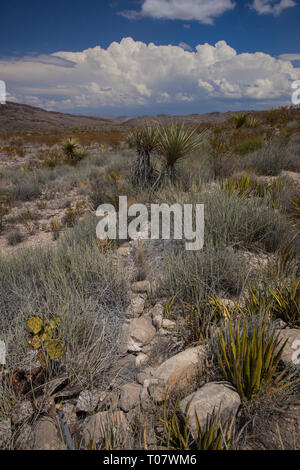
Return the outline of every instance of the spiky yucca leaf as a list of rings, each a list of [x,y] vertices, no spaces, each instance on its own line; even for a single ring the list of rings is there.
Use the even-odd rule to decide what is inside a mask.
[[[288,386],[286,379],[286,372],[284,371],[279,374],[277,368],[280,361],[285,343],[281,345],[278,335],[274,331],[267,333],[267,324],[265,323],[260,326],[256,325],[251,327],[249,322],[243,321],[242,328],[239,322],[234,328],[230,322],[218,336],[216,350],[219,365],[223,373],[225,379],[231,382],[236,388],[242,400],[246,401],[254,397],[257,393],[269,391],[272,389],[284,388]]]
[[[247,114],[242,112],[234,114],[232,118],[234,125],[236,129],[240,128],[244,125],[246,124],[247,120]]]
[[[291,285],[289,285],[284,281],[278,286],[274,288],[268,288],[272,296],[272,314],[277,318],[279,318],[286,322],[291,326],[298,328],[300,328],[300,278],[291,282]]]
[[[195,151],[198,150],[203,141],[203,138],[205,134],[205,130],[198,134],[196,129],[186,128],[182,125],[172,124],[168,126],[161,126],[158,130],[158,142],[157,146],[160,153],[165,157],[167,165],[171,167],[175,165],[177,161],[189,155]]]
[[[63,143],[62,149],[65,154],[65,155],[69,156],[73,154],[78,148],[78,143],[76,139],[72,138],[67,138]]]

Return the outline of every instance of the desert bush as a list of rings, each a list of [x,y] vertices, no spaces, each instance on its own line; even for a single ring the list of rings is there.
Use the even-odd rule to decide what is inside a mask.
[[[205,237],[207,241],[212,243],[217,246],[228,246],[243,247],[248,249],[259,248],[270,252],[278,250],[285,239],[290,239],[291,235],[294,231],[291,223],[286,217],[270,207],[268,207],[259,200],[249,199],[242,199],[234,194],[231,196],[217,189],[210,194],[204,194],[197,198],[205,205]]]
[[[235,153],[241,156],[243,156],[247,154],[263,148],[265,144],[264,143],[263,139],[259,137],[250,137],[236,146],[234,150]]]
[[[284,345],[280,343],[279,334],[275,334],[274,330],[268,331],[268,323],[259,324],[258,320],[251,324],[248,320],[244,320],[233,325],[230,321],[219,334],[215,345],[218,364],[222,371],[224,378],[232,383],[237,389],[237,390],[243,402],[252,399],[257,393],[271,393],[273,389],[286,388],[289,384],[287,378],[287,374],[285,370],[279,373],[279,362],[281,358]]]
[[[118,333],[123,321],[123,313],[127,300],[127,288],[126,277],[121,266],[107,253],[103,254],[99,253],[95,238],[95,219],[89,219],[69,231],[60,238],[54,248],[30,249],[18,252],[18,257],[0,258],[0,307],[1,311],[0,326],[1,337],[4,337],[8,347],[9,367],[14,366],[24,355],[28,349],[24,323],[29,316],[36,315],[46,318],[52,313],[58,314],[62,320],[62,328],[67,348],[65,363],[70,379],[79,381],[87,387],[95,380],[110,380],[107,368],[114,354]],[[106,374],[102,374],[105,369]]]
[[[297,157],[291,154],[290,149],[279,142],[272,139],[267,146],[246,155],[243,160],[243,169],[250,170],[262,175],[277,176],[282,170],[291,170],[297,168]]]
[[[20,243],[24,240],[24,236],[23,235],[18,227],[15,228],[9,232],[6,238],[9,245],[14,246]]]
[[[20,180],[16,182],[16,184],[9,189],[10,194],[13,199],[17,201],[28,201],[36,199],[40,196],[42,189],[41,185],[35,177],[30,175],[29,177],[25,176],[24,178],[20,178]]]
[[[162,293],[169,296],[175,294],[181,299],[192,303],[195,307],[202,306],[202,302],[212,295],[218,294],[237,295],[240,293],[247,277],[247,267],[242,257],[231,248],[223,249],[217,249],[212,246],[201,252],[180,252],[177,254],[170,254],[165,263],[164,270],[164,275],[161,281],[161,289]]]

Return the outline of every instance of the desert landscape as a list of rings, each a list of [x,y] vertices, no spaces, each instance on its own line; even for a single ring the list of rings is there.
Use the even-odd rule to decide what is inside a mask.
[[[0,105],[0,338],[6,346],[6,363],[1,366],[0,399],[0,447],[13,450],[125,450],[209,450],[242,449],[246,450],[299,449],[300,417],[299,393],[300,295],[299,265],[300,177],[300,110],[296,107],[199,115],[104,119],[55,113],[19,104]],[[203,250],[186,252],[183,240],[131,240],[100,240],[96,235],[96,209],[101,204],[110,203],[118,210],[119,196],[126,195],[130,204],[205,204],[205,233]]]
[[[197,466],[222,464],[228,459],[259,463],[272,455],[287,457],[300,448],[300,66],[299,35],[300,0],[71,0],[32,1],[16,0],[1,3],[0,54],[0,452],[1,462],[39,463],[77,465],[119,465],[128,468],[163,465]]]

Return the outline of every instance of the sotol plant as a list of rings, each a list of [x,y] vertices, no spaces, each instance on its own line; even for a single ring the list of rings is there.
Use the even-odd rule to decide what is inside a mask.
[[[288,386],[286,379],[286,371],[278,372],[278,366],[285,344],[281,345],[277,334],[275,336],[275,331],[267,332],[267,323],[260,325],[251,325],[250,322],[244,321],[241,326],[239,321],[235,327],[230,322],[225,328],[217,337],[216,353],[219,365],[225,379],[231,382],[236,388],[242,400],[245,401],[249,400],[260,392],[265,392],[280,388],[284,388]]]

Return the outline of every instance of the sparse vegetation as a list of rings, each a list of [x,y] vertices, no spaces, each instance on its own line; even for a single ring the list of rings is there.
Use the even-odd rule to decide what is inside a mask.
[[[280,336],[297,335],[300,326],[299,241],[299,109],[280,108],[275,110],[234,114],[228,121],[189,126],[175,124],[149,125],[136,129],[123,126],[100,130],[84,128],[62,132],[30,131],[1,135],[3,160],[0,170],[0,258],[0,337],[7,345],[7,370],[13,371],[0,380],[0,420],[9,419],[17,402],[31,400],[34,405],[34,417],[27,422],[30,427],[44,410],[39,401],[47,387],[65,380],[72,400],[72,416],[77,422],[76,432],[70,427],[75,448],[95,449],[141,449],[212,450],[239,449],[251,442],[256,449],[256,434],[267,436],[274,421],[299,401],[299,366],[284,358],[285,342]],[[141,240],[121,245],[118,241],[96,239],[96,218],[87,214],[103,203],[112,204],[118,212],[119,195],[127,195],[129,203],[205,204],[205,236],[203,250],[194,252],[185,251],[184,240]],[[178,409],[179,401],[208,383],[228,381],[243,401],[233,421],[224,421],[216,408],[202,427],[196,417],[196,433],[192,434],[188,416]],[[152,395],[152,370],[169,358],[194,347],[203,351],[204,362],[195,376],[187,373],[187,389],[170,391],[169,402],[162,405]],[[40,382],[29,376],[25,395],[20,394],[16,385],[20,377],[15,375],[21,362],[32,352],[42,352]],[[108,412],[104,436],[84,444],[80,434],[92,414]],[[97,406],[87,412],[76,408],[82,391],[100,396]],[[290,424],[280,417],[279,435],[268,445],[279,448],[286,444]],[[124,384],[132,386],[137,399],[130,411],[121,402],[120,393]],[[63,393],[64,386],[58,384],[58,396],[48,396],[60,407],[70,403]],[[144,322],[130,339],[126,337],[128,325]],[[114,415],[116,409],[126,419],[126,432]],[[12,422],[14,436],[9,445],[14,447],[20,428]],[[28,245],[41,245],[24,249],[23,241]],[[150,380],[148,389],[139,386]],[[36,154],[26,158],[32,148]]]

